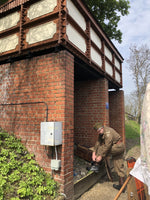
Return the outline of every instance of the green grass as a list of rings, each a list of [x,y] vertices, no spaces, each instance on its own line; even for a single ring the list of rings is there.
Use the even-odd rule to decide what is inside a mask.
[[[54,199],[57,195],[58,187],[57,183],[52,179],[50,175],[45,173],[43,169],[37,164],[34,158],[34,155],[29,153],[23,144],[15,136],[11,135],[6,132],[1,130],[0,133],[0,200],[22,200],[20,199],[28,200],[50,200]]]
[[[136,121],[130,120],[126,120],[125,125],[125,134],[126,138],[130,139],[131,138],[136,138],[140,137],[140,126]]]

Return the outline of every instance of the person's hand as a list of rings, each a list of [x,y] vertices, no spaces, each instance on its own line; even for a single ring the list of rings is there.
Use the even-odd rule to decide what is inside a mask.
[[[97,158],[96,156],[96,162],[100,162],[102,160],[102,156],[98,156]]]
[[[94,151],[92,154],[92,160],[95,161],[96,161],[96,156]]]

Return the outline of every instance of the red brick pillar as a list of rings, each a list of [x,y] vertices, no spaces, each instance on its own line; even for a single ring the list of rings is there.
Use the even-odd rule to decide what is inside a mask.
[[[97,136],[96,131],[93,130],[93,125],[97,122],[101,122],[107,124],[109,123],[109,111],[106,107],[106,103],[108,102],[108,81],[104,78],[100,78],[99,80],[95,80],[81,81],[75,82],[75,143],[80,144],[86,146],[94,146],[95,143],[97,139]]]
[[[115,91],[109,92],[109,97],[110,111],[109,116],[110,114],[110,127],[114,128],[122,137],[123,139],[124,144],[125,142],[125,119],[124,102],[124,91],[120,90],[121,91]]]
[[[62,98],[62,102],[64,102],[64,107],[59,107],[62,108],[58,111],[61,112],[61,109],[65,109],[64,110],[61,115],[62,115],[64,123],[63,143],[62,145],[61,160],[62,164],[60,178],[62,182],[61,188],[64,193],[65,193],[67,197],[66,199],[72,199],[74,194],[73,172],[73,167],[74,147],[74,57],[69,53],[65,51],[61,53],[62,63],[60,63],[61,67],[63,68],[64,74],[64,85],[59,86],[63,88],[64,88],[64,95]],[[61,106],[61,102],[60,100],[60,104]]]
[[[58,146],[58,159],[61,159],[61,170],[53,173],[55,180],[59,181],[61,188],[61,192],[65,193],[70,200],[73,195],[73,171],[74,135],[73,128],[74,130],[74,57],[68,51],[61,51],[59,52],[42,55],[28,59],[17,61],[11,64],[0,65],[1,80],[0,81],[0,104],[40,102],[45,102],[48,106],[48,121],[61,121],[63,125],[63,141],[62,145]],[[51,172],[50,162],[51,164],[51,158],[55,158],[55,154],[52,154],[53,147],[45,147],[44,145],[40,145],[40,123],[46,120],[46,108],[44,103],[39,104],[35,103],[36,104],[31,104],[11,106],[0,106],[0,126],[9,132],[13,132],[16,136],[20,138],[30,152],[35,154],[35,157],[38,162],[47,172]]]

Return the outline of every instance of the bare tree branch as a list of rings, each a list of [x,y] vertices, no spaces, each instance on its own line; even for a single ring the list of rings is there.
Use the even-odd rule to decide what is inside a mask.
[[[129,65],[129,70],[131,71],[133,78],[134,81],[136,86],[136,92],[135,90],[137,97],[138,100],[137,105],[137,116],[140,122],[140,117],[142,104],[143,98],[145,91],[147,85],[150,80],[150,50],[147,45],[143,45],[138,48],[136,45],[134,45],[130,47],[130,55],[128,60],[127,61]]]

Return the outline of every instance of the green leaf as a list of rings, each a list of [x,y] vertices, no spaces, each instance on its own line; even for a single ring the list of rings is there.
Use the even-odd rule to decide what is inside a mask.
[[[122,41],[122,34],[120,30],[118,30],[118,22],[119,22],[121,18],[119,17],[124,16],[129,14],[130,2],[127,0],[85,0],[85,1],[87,5],[90,9],[93,14],[102,27],[103,29],[110,39],[114,39],[118,41],[120,44]]]
[[[13,171],[8,177],[8,180],[12,183],[13,183],[21,179],[21,173],[17,170]]]
[[[18,195],[19,193],[20,197],[25,197],[26,195],[26,188],[22,187],[23,188],[19,188],[17,191],[17,193]]]
[[[46,187],[42,186],[39,186],[37,189],[37,193],[40,194],[44,193],[45,190],[46,192]]]

